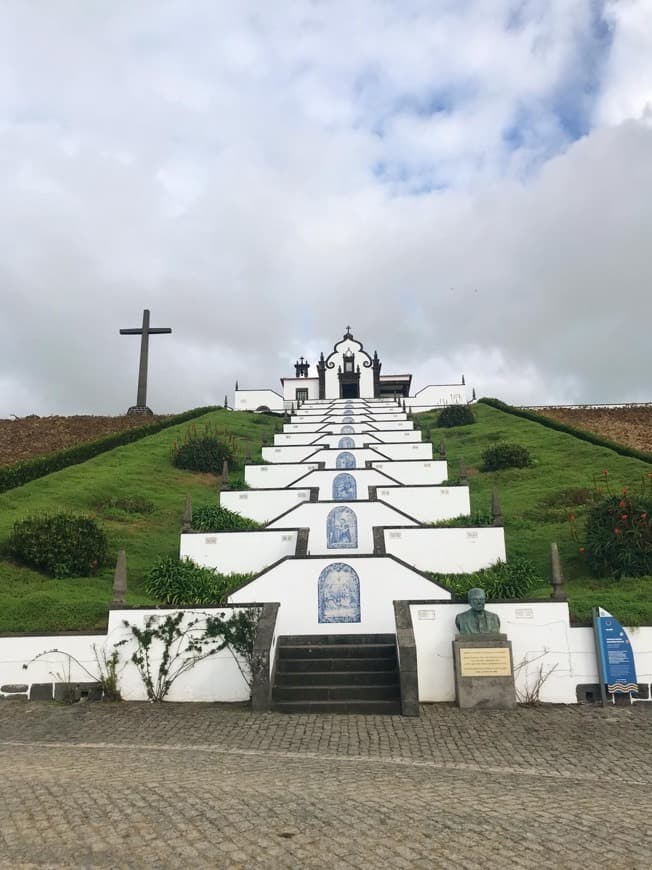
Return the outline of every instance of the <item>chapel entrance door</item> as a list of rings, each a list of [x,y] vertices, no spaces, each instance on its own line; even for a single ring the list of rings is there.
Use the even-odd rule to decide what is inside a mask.
[[[350,399],[356,399],[360,397],[359,392],[359,382],[349,383],[342,382],[341,387],[341,398]]]

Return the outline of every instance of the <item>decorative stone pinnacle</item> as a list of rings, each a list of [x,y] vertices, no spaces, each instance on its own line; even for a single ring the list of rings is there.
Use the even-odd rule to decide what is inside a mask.
[[[189,493],[186,495],[182,526],[182,532],[188,532],[192,530],[192,501],[191,496]]]
[[[459,477],[461,485],[468,485],[468,474],[466,465],[463,458],[460,458],[460,466]]]
[[[226,459],[223,461],[222,478],[222,482],[221,489],[225,490],[229,489],[229,465]]]
[[[551,544],[551,583],[553,590],[550,598],[557,600],[566,600],[567,596],[562,588],[564,582],[557,542]]]
[[[500,506],[497,488],[494,486],[492,490],[492,506],[493,526],[503,526],[503,519]]]
[[[439,444],[439,454],[441,459],[444,460],[446,457],[446,449],[444,440],[442,439]]]
[[[118,554],[114,575],[113,583],[111,607],[122,607],[126,604],[127,584],[127,563],[125,550],[120,550]]]

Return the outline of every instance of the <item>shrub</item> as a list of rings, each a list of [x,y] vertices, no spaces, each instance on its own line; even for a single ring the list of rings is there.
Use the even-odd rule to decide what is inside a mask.
[[[230,593],[251,578],[252,574],[236,574],[222,575],[211,569],[198,566],[190,560],[167,557],[159,560],[148,572],[145,579],[145,589],[152,597],[172,605],[213,605],[218,606],[224,603]]]
[[[182,442],[178,444],[175,442],[172,453],[172,463],[177,467],[188,470],[222,474],[224,460],[230,463],[234,463],[233,437],[229,438],[230,444],[225,436],[220,436],[213,427],[207,425],[200,430],[195,425],[188,429]]]
[[[476,587],[484,589],[487,599],[516,599],[524,597],[531,589],[546,582],[539,574],[534,563],[527,559],[521,558],[514,558],[507,562],[498,562],[488,568],[466,574],[429,574],[433,581],[444,585],[460,597],[465,597],[469,589]]]
[[[436,421],[436,426],[440,428],[448,428],[476,423],[475,415],[472,410],[468,405],[459,404],[457,405],[451,405],[443,409],[439,414]]]
[[[626,489],[621,496],[611,495],[591,507],[587,515],[584,553],[588,566],[594,575],[602,577],[641,576],[652,574],[652,498],[649,494],[631,495]]]
[[[235,512],[229,510],[216,504],[212,504],[193,509],[192,528],[197,531],[209,532],[238,529],[257,529],[262,528],[260,524]]]
[[[518,468],[527,467],[533,464],[533,460],[529,451],[526,447],[515,443],[502,442],[488,448],[481,454],[483,462],[482,471],[492,471],[509,468]]]
[[[461,515],[451,518],[441,520],[428,524],[433,527],[438,528],[479,527],[492,526],[494,521],[492,513],[483,513],[477,510],[474,514]]]
[[[89,576],[107,561],[108,552],[107,539],[104,532],[91,517],[62,513],[30,517],[15,523],[7,545],[10,554],[26,565],[45,572],[54,577]]]
[[[124,496],[112,496],[96,501],[94,506],[97,511],[109,516],[124,514],[148,514],[153,512],[155,508],[154,504],[151,500],[135,495],[126,495]]]

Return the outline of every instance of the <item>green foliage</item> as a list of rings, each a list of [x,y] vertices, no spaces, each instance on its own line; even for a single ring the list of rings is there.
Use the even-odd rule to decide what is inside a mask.
[[[257,608],[251,608],[232,615],[229,619],[224,619],[225,613],[213,616],[203,614],[187,620],[186,613],[182,611],[162,617],[156,614],[147,617],[143,629],[124,620],[125,627],[129,628],[136,643],[136,648],[131,657],[138,670],[150,701],[159,702],[164,700],[176,680],[199,662],[230,646],[242,674],[250,685],[253,672],[253,649],[257,625],[261,611]],[[248,671],[243,670],[238,656],[244,658]],[[116,648],[130,642],[126,639],[119,642]],[[153,667],[158,660],[158,668]]]
[[[158,560],[146,575],[145,582],[146,591],[155,599],[175,606],[188,605],[218,606],[224,603],[231,592],[238,588],[252,578],[253,574],[236,574],[222,575],[211,569],[198,566],[189,559],[180,559],[173,557],[165,557]]]
[[[652,463],[652,454],[610,440],[590,431],[581,429],[545,416],[540,413],[512,406],[494,398],[484,398],[477,401],[503,412],[537,423],[544,427],[564,433],[598,446],[607,448],[623,456],[635,458],[647,463]]]
[[[253,530],[262,528],[260,524],[235,512],[229,510],[217,504],[210,504],[193,509],[192,527],[194,531],[211,532],[229,530]]]
[[[476,422],[476,418],[472,410],[468,405],[457,404],[448,406],[441,411],[437,417],[435,425],[440,428],[450,428],[472,424]]]
[[[599,577],[612,577],[618,579],[624,576],[634,577],[652,574],[652,497],[649,493],[631,494],[627,488],[621,495],[611,494],[590,508],[586,518],[585,541],[585,558],[592,573]]]
[[[493,517],[491,513],[484,513],[477,511],[467,515],[461,515],[451,518],[437,521],[429,524],[431,527],[440,528],[479,527],[493,526]]]
[[[488,568],[479,571],[466,574],[442,574],[428,573],[432,580],[448,588],[458,596],[464,598],[470,589],[476,587],[484,589],[487,599],[516,599],[524,597],[531,589],[544,583],[543,579],[532,561],[522,558],[513,558],[506,562],[498,562]]]
[[[107,561],[108,549],[106,534],[91,517],[62,513],[29,517],[14,524],[8,543],[8,550],[11,555],[23,563],[57,578],[83,576],[96,573],[97,569]]]
[[[198,408],[169,418],[165,420],[106,436],[63,450],[22,462],[0,468],[0,493],[7,491],[65,468],[81,463],[117,447],[133,443],[148,436],[191,419],[207,414],[212,408]]]
[[[532,465],[533,461],[529,450],[520,444],[504,442],[500,442],[483,451],[481,455],[483,471],[492,471],[510,468],[524,468]]]
[[[224,460],[232,464],[235,457],[234,453],[235,443],[233,437],[217,431],[215,427],[210,424],[205,424],[200,430],[194,425],[187,430],[182,441],[173,445],[172,462],[176,467],[194,471],[207,472],[218,474],[222,473]]]

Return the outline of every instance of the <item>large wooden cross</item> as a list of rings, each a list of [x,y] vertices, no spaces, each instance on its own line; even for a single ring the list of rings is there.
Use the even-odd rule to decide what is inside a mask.
[[[128,413],[153,413],[146,406],[149,336],[153,334],[168,334],[172,332],[172,328],[150,328],[150,311],[146,308],[143,313],[142,328],[126,329],[120,329],[120,335],[141,335],[140,359],[139,366],[139,373],[136,405],[129,409]]]

